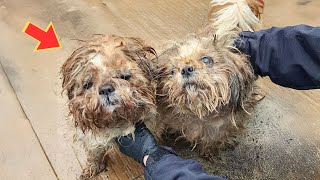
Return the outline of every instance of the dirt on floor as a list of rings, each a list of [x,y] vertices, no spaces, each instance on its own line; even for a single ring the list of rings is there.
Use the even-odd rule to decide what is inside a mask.
[[[81,172],[85,158],[81,149],[73,144],[71,136],[66,132],[67,122],[66,97],[61,96],[61,84],[59,70],[62,64],[70,54],[77,46],[77,42],[72,39],[88,39],[94,34],[115,34],[141,37],[156,47],[169,40],[178,40],[190,33],[196,32],[206,24],[209,0],[198,1],[192,0],[163,0],[159,1],[139,0],[0,0],[0,117],[0,179],[76,179]],[[246,130],[238,139],[238,146],[224,150],[213,164],[200,158],[192,148],[184,145],[173,145],[178,153],[185,157],[199,160],[206,170],[211,173],[233,179],[320,179],[320,91],[297,91],[280,87],[274,84],[267,78],[260,78],[258,84],[267,94],[266,98],[256,107]],[[266,8],[263,16],[264,28],[301,24],[320,25],[320,0],[266,0]],[[60,39],[63,48],[54,50],[38,52],[32,52],[38,42],[21,32],[27,21],[31,21],[44,30],[52,20]],[[143,168],[128,158],[115,153],[111,158],[111,165],[108,173],[103,173],[100,177],[119,180],[142,178]]]

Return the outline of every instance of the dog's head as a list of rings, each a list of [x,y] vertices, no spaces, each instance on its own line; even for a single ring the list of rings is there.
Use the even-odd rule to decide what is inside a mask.
[[[75,125],[85,131],[89,129],[93,130],[101,128],[115,128],[132,123],[139,120],[143,120],[147,116],[156,112],[155,104],[155,88],[150,70],[150,64],[149,60],[156,57],[155,51],[140,39],[119,37],[114,36],[103,36],[87,42],[81,47],[73,52],[73,53],[63,65],[61,71],[63,78],[63,88],[67,93],[69,100],[69,107],[70,113],[75,121]]]
[[[235,110],[242,107],[242,103],[249,90],[251,90],[254,77],[253,71],[245,55],[236,54],[229,49],[215,42],[215,38],[204,38],[193,36],[179,44],[174,44],[165,49],[159,56],[159,84],[158,91],[160,103],[173,109],[177,114],[194,115],[202,118],[210,114],[213,115],[225,107],[230,110]]]

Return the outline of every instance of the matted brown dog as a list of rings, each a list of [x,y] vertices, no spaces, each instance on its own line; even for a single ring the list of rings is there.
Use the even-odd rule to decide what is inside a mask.
[[[79,49],[75,50],[62,67],[61,71],[63,78],[63,83],[62,87],[67,94],[69,99],[68,103],[71,117],[72,117],[76,131],[75,140],[82,142],[87,154],[87,164],[80,178],[83,179],[88,179],[106,169],[106,156],[108,152],[113,147],[115,137],[127,135],[134,132],[134,123],[138,121],[147,121],[156,115],[155,96],[155,84],[150,73],[150,60],[155,58],[155,51],[149,46],[144,43],[141,39],[121,37],[113,35],[111,36],[102,36],[86,42]]]
[[[212,18],[211,22],[201,35],[190,35],[184,40],[180,42],[172,42],[165,46],[159,54],[157,98],[158,104],[158,110],[160,114],[158,121],[164,128],[165,132],[179,133],[180,137],[185,139],[199,149],[201,154],[211,161],[220,148],[228,144],[233,144],[234,138],[240,131],[243,127],[249,113],[248,112],[255,103],[256,95],[254,82],[256,78],[251,65],[247,56],[239,52],[233,45],[234,38],[238,36],[239,31],[243,30],[254,30],[249,28],[259,26],[259,18],[254,14],[245,0],[213,0],[211,6],[214,9],[210,12]]]

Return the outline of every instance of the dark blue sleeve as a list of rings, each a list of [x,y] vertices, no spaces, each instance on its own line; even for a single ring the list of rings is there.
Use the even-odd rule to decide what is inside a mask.
[[[302,90],[320,88],[320,27],[313,27],[305,25],[300,25],[296,26],[293,26],[281,28],[276,28],[274,27],[270,29],[254,32],[242,32],[239,39],[235,43],[239,50],[250,56],[250,59],[256,74],[262,76],[269,76],[272,81],[277,84],[286,87]]]
[[[155,159],[150,156],[148,158],[144,174],[146,180],[224,180],[226,179],[216,176],[211,176],[204,172],[200,164],[197,162],[193,160],[186,160],[176,155],[172,154],[167,154],[160,157],[162,158],[159,159]]]

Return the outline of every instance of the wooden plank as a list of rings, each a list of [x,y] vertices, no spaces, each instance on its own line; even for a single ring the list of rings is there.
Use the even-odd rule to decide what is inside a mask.
[[[318,11],[319,13],[320,7],[320,1],[314,0],[304,5],[301,5],[300,1],[307,1],[305,0],[298,0],[294,1],[290,0],[281,1],[273,0],[267,0],[269,1],[265,1],[266,5],[265,12],[263,16],[264,18],[264,26],[266,27],[277,26],[283,26],[303,24],[311,25],[315,26],[319,26],[320,18],[320,17],[316,15]]]
[[[35,135],[29,122],[21,108],[14,92],[0,64],[0,96],[1,102],[0,115],[0,130],[1,134],[0,139],[0,179],[6,180],[35,179],[42,176],[42,179],[56,179],[54,172],[49,163]]]
[[[53,52],[33,53],[33,49],[38,42],[20,32],[27,20],[30,20],[44,29],[52,19],[49,15],[43,12],[49,4],[44,4],[40,1],[6,1],[1,10],[2,15],[0,23],[1,31],[1,62],[2,62],[20,102],[36,133],[53,167],[57,174],[59,179],[75,179],[81,173],[81,167],[71,146],[71,138],[66,131],[66,120],[64,112],[65,104],[60,97],[60,84],[58,72],[60,66],[57,61],[59,59],[63,60],[64,55],[58,56]],[[51,11],[55,16],[59,14],[58,8],[57,11]],[[35,179],[42,179],[42,176],[39,176]],[[38,19],[43,18],[43,20]]]
[[[189,0],[174,0],[176,1],[168,0],[158,1],[136,0],[135,1],[129,0],[94,0],[89,2],[90,4],[103,12],[105,17],[109,17],[107,23],[113,23],[117,28],[117,32],[129,36],[134,36],[143,38],[157,47],[169,40],[178,40],[185,37],[188,33],[195,33],[201,29],[207,22],[207,16],[210,0],[199,1]]]

